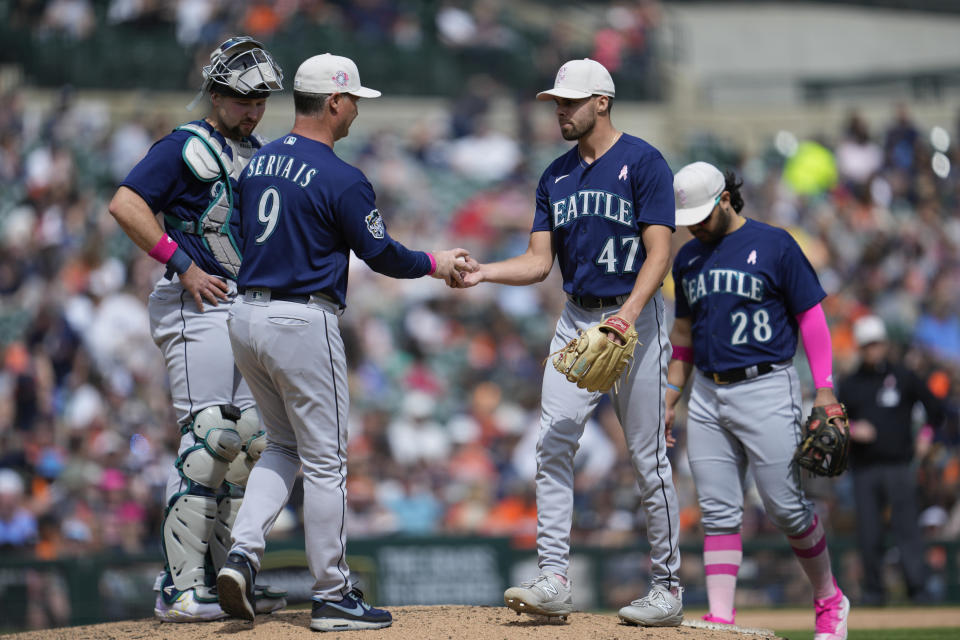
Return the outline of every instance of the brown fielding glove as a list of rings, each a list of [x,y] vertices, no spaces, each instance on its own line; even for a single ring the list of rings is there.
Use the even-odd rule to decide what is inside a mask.
[[[849,422],[844,404],[838,403],[822,406],[814,407],[803,428],[803,439],[798,446],[793,458],[794,462],[816,475],[832,477],[839,475],[847,468],[850,438],[849,433]]]
[[[620,377],[628,363],[632,358],[638,335],[631,324],[619,316],[611,316],[599,324],[579,333],[578,337],[570,341],[564,348],[559,351],[553,361],[554,367],[570,381],[576,383],[578,387],[593,391],[607,392]],[[620,344],[609,339],[607,333],[613,333],[623,339],[624,344]]]

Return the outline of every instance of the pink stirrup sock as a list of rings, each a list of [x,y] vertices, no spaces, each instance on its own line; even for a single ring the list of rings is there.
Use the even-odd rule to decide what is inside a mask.
[[[816,514],[813,522],[807,530],[796,536],[788,536],[789,542],[812,586],[815,600],[821,600],[829,598],[836,593],[835,581],[832,572],[825,534],[824,530]]]
[[[740,533],[719,535],[705,535],[703,560],[705,569],[705,579],[711,619],[732,623],[734,618],[734,604],[737,576],[742,560],[742,542]]]

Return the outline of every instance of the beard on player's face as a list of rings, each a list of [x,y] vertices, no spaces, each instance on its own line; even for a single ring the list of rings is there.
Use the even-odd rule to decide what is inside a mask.
[[[724,237],[727,233],[731,225],[732,217],[729,211],[725,210],[719,203],[707,219],[695,226],[691,228],[691,232],[699,241],[709,244],[714,244]]]
[[[593,107],[594,101],[592,97],[577,100],[556,98],[557,106],[557,113],[561,134],[564,139],[570,141],[577,140],[589,134],[594,129],[597,119],[597,115]]]
[[[239,140],[250,136],[262,118],[265,111],[265,98],[235,98],[217,95],[213,102],[216,121],[215,127],[228,138]]]
[[[570,126],[561,125],[561,134],[564,139],[570,141],[579,139],[586,136],[594,129],[596,122],[596,114],[592,113],[584,113],[578,118],[571,118],[568,122]]]

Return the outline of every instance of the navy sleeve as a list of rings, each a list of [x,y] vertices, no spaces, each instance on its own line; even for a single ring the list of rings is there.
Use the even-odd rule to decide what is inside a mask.
[[[684,289],[682,279],[682,275],[677,265],[681,264],[680,259],[680,253],[677,254],[672,272],[674,283],[675,307],[675,318],[682,318],[689,317],[691,312]]]
[[[390,237],[386,231],[383,219],[375,204],[375,195],[372,187],[366,179],[361,179],[349,187],[341,194],[337,210],[343,235],[350,249],[376,271],[388,276],[402,278],[416,278],[427,274],[430,269],[430,260],[424,252],[410,250]]]
[[[344,239],[351,250],[361,259],[365,260],[382,252],[391,241],[386,231],[384,221],[375,203],[375,194],[369,182],[364,178],[352,184],[343,191],[338,199],[335,211]]]
[[[810,309],[826,297],[826,293],[821,286],[815,271],[795,240],[785,231],[781,231],[783,237],[782,248],[779,263],[779,281],[785,305],[790,315],[794,316]]]
[[[182,158],[183,140],[171,136],[167,136],[154,144],[146,155],[129,173],[121,184],[136,192],[155,213],[166,208],[171,203],[171,198],[179,194],[181,190],[178,185],[186,184],[195,178]]]
[[[377,255],[364,260],[374,271],[390,277],[407,279],[418,278],[428,274],[431,267],[431,261],[424,251],[412,251],[396,241],[391,239],[390,244]]]
[[[635,214],[638,225],[643,224],[656,224],[666,226],[675,231],[675,201],[673,185],[673,174],[668,165],[661,155],[656,154],[641,165],[633,178],[634,182],[634,189],[637,196],[635,204]]]

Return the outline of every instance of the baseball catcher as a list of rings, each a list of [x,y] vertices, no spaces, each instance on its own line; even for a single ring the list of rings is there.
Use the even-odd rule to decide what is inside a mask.
[[[282,90],[282,70],[260,43],[247,35],[227,39],[210,54],[210,63],[202,68],[203,84],[197,100],[209,97],[207,116],[182,125],[157,142],[121,183],[108,209],[131,240],[166,268],[148,301],[151,335],[164,355],[180,436],[176,462],[169,467],[161,532],[164,567],[156,582],[155,617],[168,622],[195,622],[225,618],[214,587],[215,571],[225,563],[233,526],[251,470],[268,442],[251,392],[235,366],[226,320],[237,294],[236,279],[240,256],[230,221],[234,215],[237,180],[255,151],[265,142],[253,132],[265,113],[267,97]],[[259,610],[265,613],[286,605],[280,592],[257,589]]]
[[[839,475],[846,469],[849,451],[849,422],[844,404],[839,403],[814,407],[804,426],[803,438],[796,450],[793,460],[802,467],[817,475],[831,477]]]
[[[558,352],[553,362],[554,367],[568,379],[579,387],[593,392],[598,391],[606,393],[621,376],[628,363],[632,359],[638,336],[637,332],[629,322],[618,316],[612,316],[599,324],[579,333],[578,337],[572,340]]]

